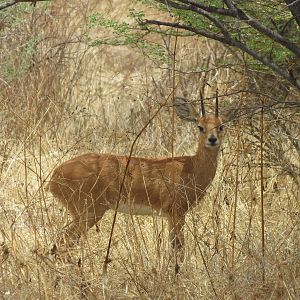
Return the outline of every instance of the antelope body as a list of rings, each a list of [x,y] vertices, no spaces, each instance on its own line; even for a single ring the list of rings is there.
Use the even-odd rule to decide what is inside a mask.
[[[175,251],[182,247],[184,242],[182,228],[184,224],[186,214],[203,196],[207,188],[214,178],[217,166],[217,157],[223,137],[223,130],[222,119],[218,116],[217,109],[215,115],[205,115],[203,103],[201,118],[193,106],[183,98],[176,98],[176,112],[180,118],[193,122],[199,127],[198,149],[195,155],[169,158],[151,158],[131,157],[108,154],[87,154],[76,157],[61,164],[54,171],[48,187],[54,196],[66,207],[73,217],[73,222],[67,230],[65,237],[66,243],[69,245],[79,239],[80,236],[99,221],[107,210],[117,208],[118,212],[140,215],[149,215],[156,214],[168,218],[170,233],[170,240]],[[124,177],[124,173],[129,158],[130,162]],[[124,178],[124,184],[120,194],[120,187]]]

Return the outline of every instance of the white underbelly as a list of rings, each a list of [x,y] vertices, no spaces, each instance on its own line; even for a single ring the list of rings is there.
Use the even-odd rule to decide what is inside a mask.
[[[156,211],[158,210],[155,210],[149,206],[138,204],[129,204],[122,202],[120,202],[118,208],[118,212],[129,214],[138,215],[153,215],[164,216],[162,210]],[[110,208],[114,210],[115,210],[115,207],[111,206]]]

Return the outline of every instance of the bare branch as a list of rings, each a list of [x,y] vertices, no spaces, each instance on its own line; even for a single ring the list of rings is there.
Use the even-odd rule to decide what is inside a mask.
[[[229,35],[224,36],[211,32],[194,28],[193,26],[177,23],[167,22],[155,20],[144,20],[139,23],[142,25],[150,24],[169,27],[182,29],[190,31],[202,36],[219,41],[230,46],[234,46],[245,52],[268,67],[283,78],[287,80],[295,87],[300,90],[300,83],[285,70],[271,60],[267,57],[262,55],[254,50],[248,47],[247,44],[241,42],[233,38]]]
[[[168,0],[167,2],[169,6],[170,6],[177,9],[194,11],[195,12],[203,16],[209,20],[218,28],[219,28],[225,37],[229,37],[229,33],[227,29],[225,28],[224,24],[212,15],[212,14],[201,8],[196,7],[193,5],[181,5],[176,2]],[[195,3],[195,1],[188,0],[184,0],[179,2],[183,2],[187,3],[191,2]],[[165,1],[163,0],[157,0],[158,2],[165,3]],[[205,4],[200,6],[204,6],[205,8]]]
[[[224,2],[228,8],[232,11],[235,11],[236,9],[234,3],[230,0],[224,0]]]
[[[267,36],[273,40],[279,43],[288,49],[292,52],[297,56],[300,57],[300,48],[295,44],[278,33],[274,31],[271,30],[259,22],[258,20],[254,19],[248,15],[242,10],[241,9],[236,7],[236,11],[237,15],[236,16],[242,21],[248,24],[252,27],[259,31],[261,33]]]
[[[296,21],[299,27],[300,27],[300,0],[285,0],[285,4],[286,3],[288,8],[292,14]]]
[[[49,0],[12,0],[14,1],[10,1],[0,4],[0,10],[3,10],[7,8],[22,2],[30,2],[34,4],[37,2],[46,1],[51,1]]]
[[[229,16],[234,17],[248,24],[255,29],[264,35],[265,35],[287,48],[297,56],[300,57],[300,48],[295,44],[280,34],[268,28],[262,24],[257,20],[246,14],[243,10],[239,8],[230,0],[224,0],[229,9],[223,9],[219,10],[214,7],[208,6],[192,0],[178,0],[178,2],[171,1],[167,1],[168,5],[172,7],[177,9],[188,10],[195,12],[205,17],[214,23],[222,32],[225,35],[229,34],[227,30],[222,22],[216,18],[212,16],[210,12],[220,15],[225,15]],[[166,2],[163,0],[155,0],[165,5]],[[177,2],[183,3],[188,5],[182,5]]]
[[[219,15],[230,16],[235,16],[235,13],[229,9],[219,8],[215,6],[211,6],[203,4],[197,1],[191,0],[180,0],[180,2],[185,4],[187,4],[180,9],[191,10],[195,10],[195,8],[197,8],[210,13],[214,13]],[[179,6],[179,5],[181,5],[173,1],[159,0],[156,1],[159,2],[165,5],[166,5],[166,3],[170,6],[174,7],[176,6],[170,5],[171,2]]]
[[[199,35],[209,38],[228,44],[226,39],[221,35],[216,34],[214,33],[199,29],[197,29],[191,26],[179,23],[174,22],[170,22],[155,20],[151,20],[145,19],[139,22],[140,25],[145,25],[149,24],[154,25],[163,26],[182,29],[192,32],[193,32]]]
[[[210,21],[220,30],[220,34],[205,30],[196,28],[190,25],[152,20],[144,20],[145,24],[152,24],[165,26],[187,30],[196,34],[219,41],[230,46],[235,46],[251,56],[272,70],[283,78],[287,80],[295,87],[300,90],[300,83],[289,72],[272,61],[272,59],[261,54],[257,51],[248,47],[246,43],[239,40],[232,36],[227,28],[226,24],[214,16],[213,14],[229,16],[246,23],[259,32],[288,49],[298,57],[300,57],[300,49],[297,45],[278,33],[268,28],[257,20],[249,16],[232,1],[230,0],[224,0],[224,2],[228,8],[228,9],[209,6],[194,0],[177,0],[179,1],[168,0],[167,2],[168,6],[181,10],[189,10],[201,15]],[[155,0],[165,5],[166,5],[166,0]]]

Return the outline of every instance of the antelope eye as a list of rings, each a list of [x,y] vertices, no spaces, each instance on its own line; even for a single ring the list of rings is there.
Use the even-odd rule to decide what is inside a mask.
[[[224,130],[224,125],[220,125],[219,130],[222,131]]]
[[[204,128],[200,125],[198,125],[199,131],[202,132],[204,131]]]

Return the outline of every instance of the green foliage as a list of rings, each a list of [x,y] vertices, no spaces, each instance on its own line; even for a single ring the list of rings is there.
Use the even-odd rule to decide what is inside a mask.
[[[20,4],[4,9],[5,10],[0,10],[0,18],[1,22],[3,22],[9,27],[2,28],[0,32],[0,34],[2,37],[4,32],[5,34],[5,29],[7,29],[13,26],[21,25],[26,23],[26,19],[24,18],[24,14],[29,13],[33,10],[32,5],[31,5],[27,3],[18,3]],[[6,1],[0,1],[0,3],[3,2],[8,2]]]
[[[23,46],[14,51],[6,54],[6,58],[1,65],[3,79],[7,82],[12,80],[25,74],[28,70],[31,64],[32,56],[37,52],[36,48],[39,38],[33,36],[29,37],[24,42]]]
[[[160,45],[154,43],[149,41],[145,38],[148,33],[144,31],[142,31],[138,25],[131,25],[125,22],[120,22],[107,18],[103,15],[99,13],[95,13],[90,16],[88,21],[87,26],[86,42],[92,47],[96,47],[100,45],[127,46],[135,47],[141,50],[152,59],[159,60],[164,63],[169,63],[170,59],[168,55]],[[97,38],[91,37],[91,30],[96,29],[101,28],[106,30],[111,33],[111,37],[107,38]],[[137,21],[144,17],[144,13],[141,11],[130,10],[129,16]]]
[[[25,74],[28,70],[32,61],[32,57],[37,51],[37,44],[39,41],[39,37],[31,35],[24,30],[26,27],[28,22],[27,15],[32,12],[32,6],[28,4],[21,4],[20,4],[1,11],[0,12],[0,23],[3,25],[0,31],[1,45],[0,49],[1,61],[0,66],[1,76],[4,81],[9,82]]]
[[[291,14],[286,5],[283,1],[276,1],[268,1],[264,3],[259,1],[252,1],[240,3],[240,7],[251,16],[268,28],[284,36],[294,43],[300,43],[300,36],[295,22]],[[272,59],[276,64],[284,66],[286,63],[293,55],[289,50],[266,36],[259,33],[251,27],[240,24],[239,29],[241,38],[247,43],[249,47]],[[249,60],[253,62],[253,58]]]
[[[268,28],[284,36],[296,44],[300,45],[300,39],[299,30],[287,6],[283,1],[275,0],[269,1],[236,1],[239,8]],[[288,49],[262,34],[247,24],[233,17],[211,14],[216,18],[227,28],[233,38],[244,43],[250,48],[274,61],[277,65],[285,66],[289,60],[293,55]],[[172,8],[163,4],[159,4],[154,0],[147,0],[146,3],[159,8],[164,11],[171,12],[174,17],[182,23],[197,29],[203,30],[207,32],[222,35],[220,29],[212,22],[205,17],[193,11]],[[253,58],[246,55],[247,63],[257,69],[265,71],[269,69]],[[219,0],[205,0],[200,2],[207,5],[220,8],[224,7],[223,1]],[[151,30],[151,26],[148,26],[148,30]],[[145,0],[140,1],[145,3]]]

